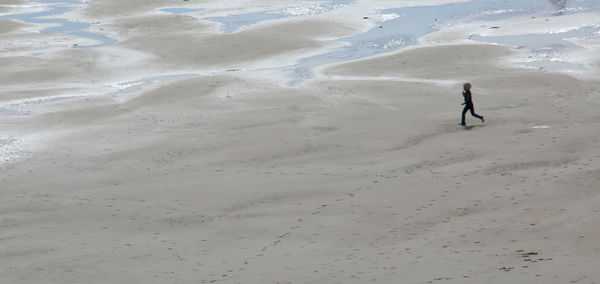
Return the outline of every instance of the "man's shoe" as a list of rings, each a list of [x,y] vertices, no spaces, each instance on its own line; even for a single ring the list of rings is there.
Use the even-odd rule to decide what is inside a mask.
[[[482,115],[481,120],[483,124],[485,121],[484,117]]]

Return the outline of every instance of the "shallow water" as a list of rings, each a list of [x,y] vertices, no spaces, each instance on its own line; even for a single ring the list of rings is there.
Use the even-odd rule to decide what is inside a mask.
[[[287,17],[282,14],[278,14],[274,12],[257,12],[255,13],[242,14],[236,15],[232,15],[224,17],[217,17],[207,18],[207,20],[218,22],[222,24],[224,33],[231,33],[241,28],[259,23],[264,21],[277,19]]]
[[[76,22],[61,18],[50,18],[48,17],[58,16],[74,10],[76,5],[81,3],[74,0],[33,0],[36,2],[48,4],[48,9],[41,12],[18,14],[12,14],[0,16],[0,18],[12,19],[34,24],[51,24],[54,26],[43,29],[39,32],[43,33],[52,34],[65,34],[93,40],[99,42],[98,44],[88,45],[77,45],[78,48],[96,48],[112,44],[117,41],[100,34],[85,31],[92,25],[86,23]]]
[[[569,31],[545,34],[530,34],[515,36],[506,36],[486,37],[479,35],[472,35],[470,39],[481,42],[500,44],[520,48],[527,48],[530,54],[527,59],[516,63],[517,65],[536,68],[549,71],[576,72],[586,69],[582,64],[568,62],[570,52],[584,49],[584,48],[569,41],[567,39],[576,38],[583,39],[599,37],[600,30],[600,26],[589,26]]]
[[[373,29],[353,36],[335,40],[345,42],[347,46],[330,50],[322,54],[301,59],[297,64],[283,68],[289,77],[289,85],[295,85],[312,77],[312,70],[316,67],[327,64],[349,61],[398,50],[417,43],[418,38],[434,31],[460,23],[467,23],[474,20],[494,21],[516,17],[535,16],[557,16],[561,14],[574,14],[589,11],[600,11],[600,0],[571,0],[566,2],[554,0],[473,0],[465,3],[454,3],[431,6],[423,6],[394,9],[383,9],[379,12],[384,20],[377,23]],[[562,39],[566,37],[577,37],[581,38],[598,36],[599,27],[586,27],[582,29],[562,34],[557,33],[552,35],[534,34],[524,36],[486,37],[479,35],[471,35],[470,40],[514,46],[527,49],[532,53],[530,58],[518,64],[553,71],[569,71],[581,70],[582,66],[562,60],[569,52],[581,48]],[[43,33],[60,33],[95,40],[98,44],[76,47],[93,48],[112,44],[116,41],[99,34],[87,32],[90,24],[70,21],[65,19],[48,19],[47,16],[56,16],[72,11],[79,2],[72,0],[37,0],[36,2],[49,4],[48,10],[34,13],[6,15],[2,17],[33,23],[53,24],[57,25],[42,30]],[[352,4],[354,0],[335,0],[329,1],[305,0],[303,4],[280,9],[218,17],[206,18],[209,20],[223,23],[223,33],[232,33],[242,28],[266,21],[284,18],[319,14]],[[202,10],[182,7],[166,7],[158,10],[165,13],[180,14],[190,13]]]
[[[312,77],[311,70],[318,66],[358,59],[398,50],[404,47],[416,44],[419,37],[457,23],[464,23],[476,20],[495,21],[517,17],[534,16],[555,16],[579,13],[589,11],[600,11],[600,1],[594,0],[580,0],[567,2],[564,8],[556,6],[552,1],[542,0],[525,1],[521,0],[474,0],[469,2],[382,10],[382,14],[389,19],[381,22],[374,28],[364,33],[337,40],[349,43],[349,45],[325,53],[300,60],[298,64],[285,68],[291,78],[289,85],[295,85]],[[580,48],[563,40],[560,36],[577,37],[589,37],[598,36],[599,27],[586,27],[580,30],[573,31],[563,35],[551,35],[539,34],[515,37],[495,38],[486,38],[475,35],[470,38],[477,41],[518,46],[531,50],[537,60],[531,60],[530,66],[552,71],[565,71],[569,72],[582,69],[582,65],[563,62],[557,62],[556,57],[552,57],[557,51],[565,53],[572,49]]]
[[[222,17],[217,17],[205,18],[208,20],[218,22],[222,24],[224,33],[232,33],[242,28],[254,25],[266,21],[279,19],[289,17],[293,17],[314,15],[326,12],[338,8],[342,7],[355,1],[353,0],[337,0],[329,1],[305,0],[306,5],[292,6],[286,8],[241,14],[235,14]]]

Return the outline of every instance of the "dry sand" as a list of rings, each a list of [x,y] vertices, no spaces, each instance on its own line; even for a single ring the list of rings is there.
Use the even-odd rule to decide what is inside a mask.
[[[164,33],[156,33],[156,29],[148,28],[147,22],[152,21],[152,17],[144,17],[139,20],[143,30],[122,44],[133,49],[150,53],[156,56],[157,63],[167,63],[178,69],[197,68],[211,66],[240,66],[234,64],[250,61],[256,62],[286,53],[299,52],[305,53],[331,44],[313,39],[320,37],[333,37],[352,33],[351,29],[341,26],[334,26],[328,21],[298,21],[267,26],[243,31],[233,34],[206,34],[198,33],[198,29],[186,30],[182,28],[182,32]],[[190,17],[181,17],[181,19],[172,19],[177,23],[181,22],[182,27]],[[164,27],[165,23],[152,23]],[[199,31],[203,28],[199,23]],[[163,20],[170,21],[166,16]]]
[[[0,33],[2,34],[6,34],[14,31],[18,29],[24,25],[15,21],[7,20],[2,19],[1,21],[0,19]],[[0,10],[1,13],[3,11],[1,10]]]
[[[324,69],[320,77],[293,88],[241,72],[225,72],[166,83],[146,91],[120,96],[94,96],[48,104],[26,116],[1,116],[2,127],[24,137],[42,135],[34,151],[0,168],[0,283],[544,283],[599,283],[600,191],[599,81],[581,81],[565,75],[505,67],[502,62],[514,52],[504,47],[480,45],[451,45],[415,49]],[[191,19],[181,16],[164,16],[158,21],[173,22],[174,31],[164,26],[145,32],[122,28],[151,22],[147,15],[113,21],[111,31],[128,38],[114,47],[96,50],[64,49],[42,59],[3,55],[1,100],[84,92],[86,83],[118,81],[119,77],[159,69],[191,69],[209,65],[226,68],[326,46],[320,37],[350,33],[349,23],[306,22],[322,28],[293,35],[300,21],[245,30],[235,35],[220,35],[203,32],[203,23],[197,21],[196,32],[176,30],[179,25],[187,25]],[[459,127],[461,82],[472,81],[476,110],[488,119],[484,125],[468,116],[468,128]],[[125,70],[110,69],[120,54],[137,51],[148,56]]]

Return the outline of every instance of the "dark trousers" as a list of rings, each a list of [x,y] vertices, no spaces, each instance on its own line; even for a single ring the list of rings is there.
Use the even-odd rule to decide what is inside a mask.
[[[478,115],[474,110],[474,106],[471,104],[466,104],[462,112],[462,117],[461,124],[465,124],[465,114],[470,110],[472,116],[476,117],[477,118],[482,119],[482,116]]]

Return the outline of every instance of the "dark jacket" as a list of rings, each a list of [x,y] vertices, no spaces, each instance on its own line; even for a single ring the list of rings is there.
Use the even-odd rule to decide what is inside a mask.
[[[463,91],[463,94],[462,92],[464,99],[465,105],[470,106],[472,106],[473,105],[471,93],[470,91]]]

